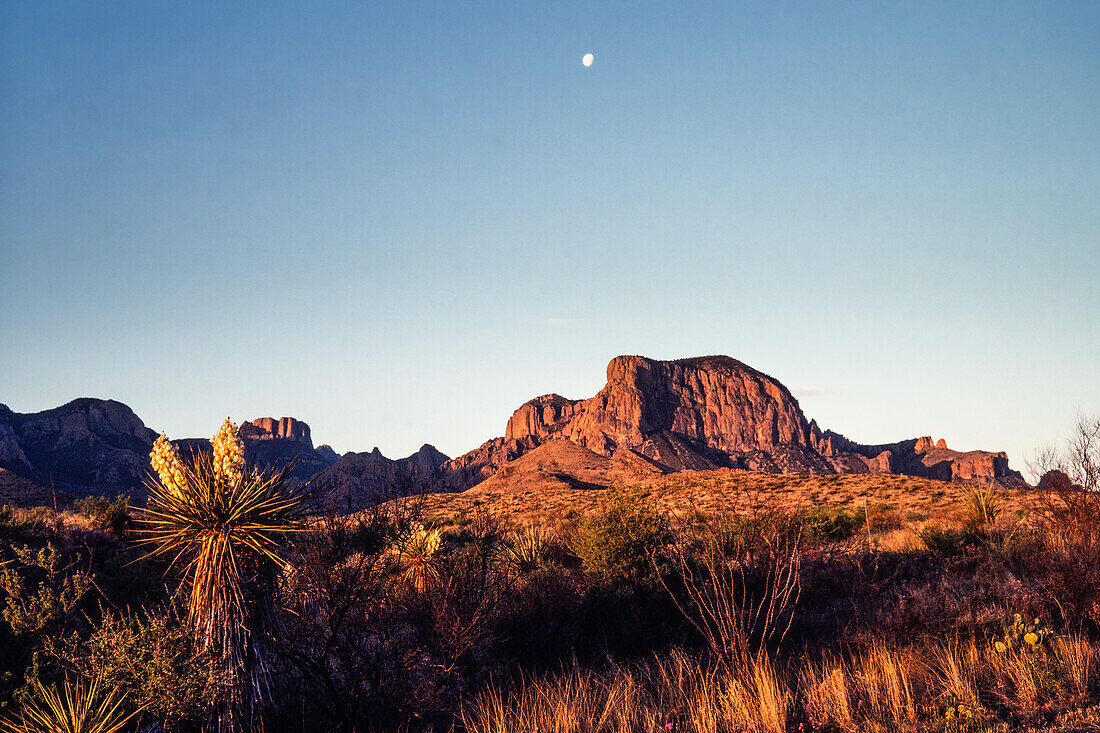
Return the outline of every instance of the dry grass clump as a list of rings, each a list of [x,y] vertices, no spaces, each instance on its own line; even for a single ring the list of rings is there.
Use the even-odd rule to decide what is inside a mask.
[[[522,681],[511,693],[489,688],[463,713],[462,720],[469,733],[510,733],[514,731],[538,731],[548,733],[636,733],[640,731],[696,731],[703,733],[750,730],[766,733],[783,733],[791,713],[790,687],[778,677],[772,664],[762,657],[735,671],[710,665],[678,651],[645,665],[614,667],[602,674],[575,668],[559,676],[535,681]]]
[[[847,662],[828,661],[817,664],[807,663],[799,675],[807,723],[813,728],[827,723],[843,730],[912,730],[917,723],[918,713],[914,693],[914,670],[917,666],[915,653],[892,650],[877,644],[866,653]]]

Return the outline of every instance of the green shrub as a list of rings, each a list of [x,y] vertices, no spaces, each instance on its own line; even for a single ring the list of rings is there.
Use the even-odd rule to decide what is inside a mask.
[[[130,704],[156,718],[166,729],[178,729],[184,721],[198,721],[206,712],[206,700],[216,693],[216,678],[209,660],[201,658],[194,652],[189,635],[174,613],[146,612],[139,616],[127,617],[108,614],[85,642],[72,637],[49,651],[67,666],[79,670],[84,676],[98,679],[110,687],[124,694]]]
[[[968,542],[968,533],[962,530],[935,525],[928,525],[918,530],[917,534],[924,545],[930,550],[949,556],[959,554]]]
[[[667,523],[653,503],[635,493],[609,489],[609,501],[601,510],[581,523],[575,545],[575,551],[586,569],[597,574],[638,578],[651,574],[652,557],[668,537]]]
[[[803,534],[807,539],[830,540],[844,540],[850,538],[865,527],[867,514],[863,509],[850,510],[843,507],[823,506],[817,506],[803,512],[802,516],[803,526]]]
[[[100,496],[79,499],[75,503],[77,510],[88,519],[92,527],[118,535],[124,533],[129,521],[129,499],[126,495],[120,494],[113,500]]]
[[[0,591],[6,596],[2,616],[16,634],[37,634],[52,628],[71,613],[91,586],[92,578],[87,573],[62,565],[62,555],[53,544],[36,551],[28,546],[13,547],[14,561],[0,566]]]

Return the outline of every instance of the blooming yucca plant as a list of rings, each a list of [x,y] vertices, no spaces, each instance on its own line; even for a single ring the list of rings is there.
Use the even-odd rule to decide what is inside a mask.
[[[82,678],[74,683],[65,678],[60,693],[52,687],[48,688],[36,681],[36,694],[14,717],[0,721],[0,731],[7,733],[115,733],[123,728],[140,710],[127,714],[121,709],[124,697],[115,690],[107,691],[102,688],[98,679],[94,678],[87,682]]]
[[[411,530],[398,544],[395,549],[404,567],[404,577],[416,591],[423,592],[439,577],[438,554],[442,544],[441,532],[437,529],[429,530],[421,526]]]
[[[181,567],[189,587],[188,622],[201,650],[210,655],[227,681],[227,693],[217,714],[218,728],[251,727],[267,688],[268,674],[264,644],[274,631],[277,572],[282,566],[281,549],[285,533],[304,530],[311,513],[308,506],[312,482],[295,486],[290,480],[291,466],[268,472],[247,468],[237,426],[227,418],[212,440],[213,453],[195,453],[188,462],[181,460],[173,445],[162,435],[155,444],[150,458],[157,475],[148,482],[149,501],[141,516],[140,531],[153,548],[149,556],[165,556]]]

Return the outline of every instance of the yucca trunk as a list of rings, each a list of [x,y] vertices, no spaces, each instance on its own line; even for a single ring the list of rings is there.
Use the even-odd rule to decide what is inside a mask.
[[[263,729],[258,713],[269,696],[268,641],[273,631],[274,610],[272,600],[275,591],[273,574],[262,560],[251,556],[240,557],[234,549],[231,529],[219,528],[203,538],[190,591],[188,621],[203,653],[208,654],[222,674],[226,686],[224,698],[216,710],[218,730],[235,729],[254,730]]]

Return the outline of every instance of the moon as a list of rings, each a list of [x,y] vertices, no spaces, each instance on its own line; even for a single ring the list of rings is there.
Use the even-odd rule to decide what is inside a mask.
[[[594,55],[591,53],[587,53],[582,56],[581,62],[584,67],[590,67],[593,63],[594,59]]]

